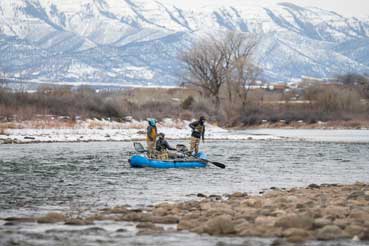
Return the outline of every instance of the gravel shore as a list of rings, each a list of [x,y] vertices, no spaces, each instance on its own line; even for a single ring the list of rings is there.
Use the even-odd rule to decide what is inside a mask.
[[[369,184],[361,183],[357,183],[350,185],[331,184],[321,185],[312,184],[305,188],[279,189],[274,187],[262,195],[250,195],[240,192],[224,196],[197,194],[198,199],[177,203],[162,203],[150,206],[143,209],[133,209],[127,206],[121,206],[103,209],[97,213],[91,213],[87,216],[72,216],[59,213],[50,213],[44,216],[35,218],[4,218],[5,225],[12,225],[16,223],[63,223],[69,225],[88,225],[100,220],[123,221],[136,222],[137,234],[144,234],[169,233],[175,231],[189,231],[194,233],[221,236],[262,237],[291,242],[301,242],[309,240],[333,240],[346,239],[358,241],[363,240],[369,240]],[[167,227],[168,223],[174,226]]]

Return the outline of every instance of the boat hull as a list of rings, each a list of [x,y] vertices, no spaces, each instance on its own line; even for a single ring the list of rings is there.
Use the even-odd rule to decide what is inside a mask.
[[[131,167],[136,168],[142,168],[146,167],[157,168],[202,168],[207,166],[207,162],[206,161],[196,160],[183,160],[179,159],[175,160],[160,160],[150,159],[144,156],[139,155],[135,155],[130,158],[129,162]],[[197,156],[197,158],[201,158],[202,159],[207,160],[207,157],[205,153],[201,152],[199,152]]]

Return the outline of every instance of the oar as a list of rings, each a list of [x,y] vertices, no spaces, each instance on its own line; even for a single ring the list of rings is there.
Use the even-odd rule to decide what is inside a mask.
[[[210,161],[205,159],[194,157],[204,162],[210,163],[220,168],[224,169],[226,166],[223,164],[218,162]]]
[[[226,166],[224,164],[217,162],[210,161],[205,159],[199,158],[195,156],[192,157],[195,157],[197,159],[207,163],[210,163],[220,168],[224,169]],[[188,150],[186,146],[181,144],[177,144],[176,148],[177,148],[178,151],[183,152],[187,152],[188,154]]]

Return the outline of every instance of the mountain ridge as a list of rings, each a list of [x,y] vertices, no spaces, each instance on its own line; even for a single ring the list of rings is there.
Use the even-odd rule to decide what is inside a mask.
[[[201,36],[211,31],[236,31],[257,33],[261,38],[254,61],[265,70],[261,78],[268,81],[292,81],[305,76],[326,78],[345,72],[369,73],[369,23],[369,19],[347,18],[334,12],[314,7],[306,8],[287,2],[283,2],[270,6],[230,6],[212,10],[195,12],[168,5],[160,1],[136,0],[17,0],[0,2],[0,49],[3,55],[0,61],[0,70],[5,71],[8,77],[29,80],[65,82],[110,82],[120,84],[141,84],[173,85],[180,83],[181,65],[177,58],[179,53],[187,48]]]

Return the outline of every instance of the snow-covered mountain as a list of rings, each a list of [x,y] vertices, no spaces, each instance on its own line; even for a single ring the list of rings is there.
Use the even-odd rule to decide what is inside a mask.
[[[189,47],[193,41],[202,34],[222,30],[232,30],[257,33],[261,36],[256,61],[264,70],[264,79],[271,81],[286,81],[304,76],[321,77],[329,77],[346,72],[358,72],[369,73],[369,19],[347,18],[336,13],[318,8],[306,8],[289,3],[281,3],[273,5],[247,4],[240,0],[240,4],[219,8],[202,8],[195,11],[180,8],[157,1],[143,0],[0,0],[0,70],[5,71],[8,77],[17,77],[28,80],[63,82],[92,82],[99,83],[172,85],[180,82],[181,65],[177,58],[181,51]]]

